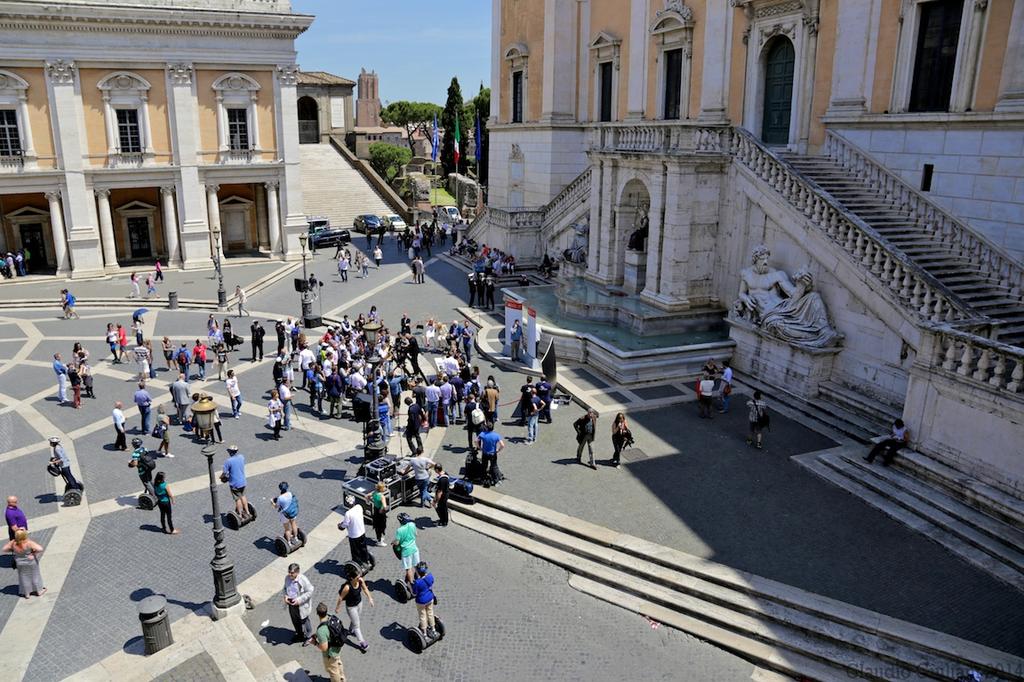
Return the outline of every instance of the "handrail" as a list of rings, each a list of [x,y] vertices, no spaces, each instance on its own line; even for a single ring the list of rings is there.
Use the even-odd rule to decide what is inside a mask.
[[[1024,294],[1024,269],[1009,253],[986,237],[940,207],[876,161],[866,152],[832,130],[827,130],[824,150],[827,156],[853,175],[885,193],[886,197],[918,219],[921,224],[938,239],[978,265],[983,273],[997,280],[1015,296],[1020,297]]]
[[[730,150],[736,159],[759,177],[805,215],[807,219],[856,260],[898,301],[921,319],[937,322],[958,322],[979,330],[996,324],[993,320],[976,312],[963,300],[857,216],[849,211],[828,192],[743,129],[735,127],[731,133]]]
[[[925,324],[924,329],[937,337],[930,369],[934,371],[941,370],[955,374],[960,378],[973,380],[994,389],[1013,394],[1024,393],[1024,349],[956,330],[947,325]]]
[[[573,202],[578,200],[581,196],[589,193],[591,185],[592,167],[588,167],[569,183],[550,201],[543,208],[545,218],[544,222],[556,220],[561,217],[561,213],[573,207]]]

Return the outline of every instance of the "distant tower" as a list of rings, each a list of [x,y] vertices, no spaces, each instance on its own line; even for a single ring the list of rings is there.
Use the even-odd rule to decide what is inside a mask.
[[[356,120],[356,127],[381,127],[381,104],[378,91],[378,75],[372,71],[368,72],[362,67],[357,83]]]

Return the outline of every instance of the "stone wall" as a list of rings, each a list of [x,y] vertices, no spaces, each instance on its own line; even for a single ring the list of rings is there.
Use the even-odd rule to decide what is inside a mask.
[[[836,132],[871,155],[879,163],[915,188],[922,189],[923,164],[933,164],[934,170],[931,189],[924,194],[940,205],[1024,262],[1024,126],[1000,128],[990,123],[983,128],[975,125],[895,123],[853,127],[833,126]]]
[[[504,127],[491,128],[489,132],[490,157],[488,199],[489,205],[500,207],[535,207],[545,205],[589,165],[586,155],[584,131],[581,127],[517,126],[512,128]]]

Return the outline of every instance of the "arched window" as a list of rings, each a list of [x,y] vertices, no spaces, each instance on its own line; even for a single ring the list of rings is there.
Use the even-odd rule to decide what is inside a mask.
[[[218,138],[220,152],[230,152],[226,156],[231,159],[237,156],[248,158],[251,152],[260,150],[260,144],[256,104],[261,86],[251,77],[241,73],[234,72],[225,74],[214,81],[212,88],[216,91],[218,111]]]
[[[789,142],[793,94],[795,55],[793,44],[786,36],[776,36],[769,41],[764,50],[764,95],[761,140],[770,145],[785,145]]]
[[[315,99],[307,95],[299,98],[297,107],[298,111],[299,140],[300,144],[312,144],[319,143],[320,139],[319,116],[319,111],[317,103]]]
[[[526,120],[527,109],[528,60],[529,56],[528,49],[523,43],[516,43],[506,50],[504,56],[509,68],[510,88],[511,95],[510,100],[511,105],[509,121],[513,123],[520,123]]]
[[[656,90],[656,117],[660,119],[673,120],[689,118],[690,78],[691,74],[693,15],[691,10],[680,2],[670,2],[665,9],[657,12],[649,30],[653,40],[657,71],[658,86]]]
[[[0,159],[11,159],[18,163],[25,157],[34,158],[35,154],[28,117],[27,98],[28,83],[20,77],[8,71],[0,70]]]
[[[617,111],[621,39],[608,33],[601,31],[591,43],[590,48],[594,66],[593,76],[594,82],[594,90],[593,113],[596,120],[604,122],[617,120]]]
[[[148,106],[148,95],[151,85],[147,80],[136,74],[125,71],[118,71],[110,74],[99,81],[98,86],[102,93],[109,156],[114,157],[129,158],[135,162],[141,162],[145,158],[153,154]]]

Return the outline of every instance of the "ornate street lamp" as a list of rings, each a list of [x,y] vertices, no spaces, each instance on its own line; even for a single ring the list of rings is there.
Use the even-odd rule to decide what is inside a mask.
[[[313,316],[311,294],[309,290],[308,276],[306,268],[308,233],[303,232],[298,237],[301,249],[303,268],[303,282],[300,288],[301,298],[301,308],[303,323],[303,327],[310,329],[321,326],[322,322],[322,318]]]
[[[371,401],[371,411],[366,430],[366,439],[364,443],[364,461],[368,463],[387,454],[387,444],[383,438],[379,415],[379,408],[377,394],[377,369],[382,361],[376,351],[378,337],[383,325],[378,322],[370,322],[363,325],[362,329],[372,354],[367,360],[371,367],[371,379],[369,384]]]
[[[222,309],[226,307],[227,301],[226,292],[224,288],[221,261],[220,255],[221,251],[221,231],[219,225],[214,225],[212,231],[215,241],[214,265],[218,279],[218,289],[217,293],[218,301],[218,307]]]
[[[209,395],[203,395],[192,407],[195,426],[207,434],[207,442],[201,452],[207,459],[209,480],[213,517],[214,557],[211,563],[214,581],[215,593],[213,603],[216,610],[225,611],[240,602],[241,598],[236,589],[234,566],[228,559],[214,474],[213,461],[216,450],[209,441],[213,430],[217,406]]]

